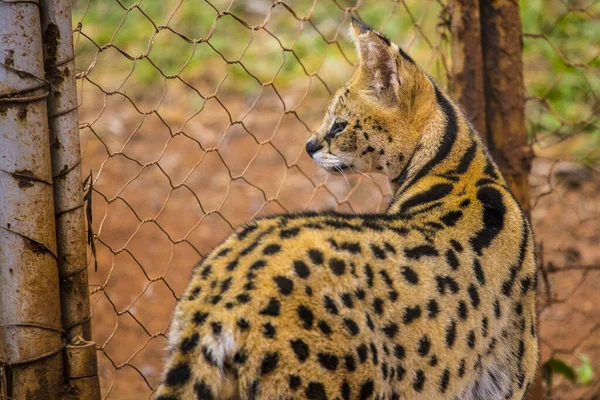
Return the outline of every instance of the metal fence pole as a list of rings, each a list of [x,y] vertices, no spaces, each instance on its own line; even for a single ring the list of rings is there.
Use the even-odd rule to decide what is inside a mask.
[[[77,97],[71,15],[71,5],[69,0],[41,0],[40,4],[45,74],[51,86],[48,104],[54,197],[59,268],[62,324],[68,344],[65,350],[65,377],[67,393],[76,393],[77,397],[92,400],[100,397],[95,343],[91,341],[91,331],[86,242],[81,171],[81,156],[77,108]]]
[[[0,2],[0,312],[0,360],[2,371],[2,395],[17,399],[57,399],[63,380],[63,333],[61,325],[55,222],[47,108],[48,86],[44,79],[40,12],[37,1]]]

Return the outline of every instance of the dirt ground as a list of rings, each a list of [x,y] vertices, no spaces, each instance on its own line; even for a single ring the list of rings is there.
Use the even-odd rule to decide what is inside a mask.
[[[389,197],[389,187],[379,176],[373,181],[363,176],[324,178],[303,151],[304,143],[321,118],[328,95],[323,88],[309,82],[304,90],[284,94],[285,110],[275,94],[267,88],[242,102],[219,97],[194,105],[184,87],[170,87],[164,98],[138,100],[134,105],[118,96],[103,96],[97,89],[84,85],[80,122],[90,126],[82,129],[84,152],[84,176],[92,172],[94,177],[93,228],[96,235],[98,271],[90,270],[93,336],[100,348],[98,354],[103,395],[111,399],[137,399],[149,397],[158,380],[166,346],[165,334],[176,299],[184,290],[194,263],[237,226],[257,216],[290,211],[332,209],[347,211],[376,211],[384,208]],[[600,366],[600,174],[576,164],[537,158],[530,177],[534,196],[532,218],[544,273],[540,275],[540,334],[542,342],[542,361],[554,356],[578,366],[580,354],[590,356],[598,377]],[[600,397],[600,380],[582,387],[557,378],[551,390],[554,399],[591,399]],[[160,102],[158,113],[140,114],[151,110]]]

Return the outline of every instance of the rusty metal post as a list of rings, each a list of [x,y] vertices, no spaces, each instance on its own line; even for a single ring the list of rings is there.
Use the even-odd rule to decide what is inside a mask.
[[[530,202],[528,178],[532,155],[528,142],[525,124],[525,112],[523,66],[522,54],[523,50],[522,29],[518,2],[511,0],[480,0],[482,50],[484,63],[484,78],[486,102],[487,144],[515,195],[528,214],[530,209]]]
[[[448,4],[450,16],[452,71],[452,92],[483,139],[486,140],[486,106],[484,86],[484,78],[479,7],[479,0],[450,0]]]
[[[77,109],[77,102],[70,0],[41,0],[40,2],[45,74],[51,86],[48,102],[48,109],[55,208],[62,323],[68,345],[65,351],[65,397],[74,394],[78,397],[92,400],[100,397],[95,343],[91,341],[91,331],[86,242],[81,171],[81,155]]]
[[[63,382],[63,334],[61,323],[52,175],[47,108],[48,87],[44,79],[40,11],[36,0],[25,2],[0,2],[0,364],[2,372],[0,382],[4,382],[0,392],[9,398],[22,399],[57,399]]]

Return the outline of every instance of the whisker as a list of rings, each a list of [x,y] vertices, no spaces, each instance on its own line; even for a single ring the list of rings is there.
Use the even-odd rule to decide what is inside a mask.
[[[334,166],[334,167],[337,171],[341,173],[341,174],[344,178],[347,184],[348,188],[351,188],[351,186],[347,177],[343,170],[343,169],[338,166]]]

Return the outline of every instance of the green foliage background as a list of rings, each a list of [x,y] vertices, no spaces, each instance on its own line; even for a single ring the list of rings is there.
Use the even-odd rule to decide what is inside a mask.
[[[88,0],[74,0],[73,19],[85,37],[76,38],[78,68],[90,71],[89,78],[94,80],[110,71],[89,69],[97,56],[109,56],[113,71],[129,71],[128,79],[137,89],[133,96],[144,97],[144,91],[161,86],[165,79],[180,77],[195,87],[204,82],[219,82],[223,80],[223,70],[227,72],[227,82],[220,90],[232,96],[248,95],[270,81],[276,89],[292,88],[299,80],[317,74],[331,91],[347,78],[355,57],[346,34],[348,14],[343,8],[356,5],[349,1],[289,1],[272,8],[267,0],[239,1]],[[600,2],[593,0],[521,0],[524,36],[524,54],[529,136],[543,148],[576,136],[575,144],[565,145],[565,153],[592,164],[600,160],[599,98],[600,92]],[[409,52],[425,69],[443,84],[447,84],[449,57],[442,1],[372,1],[365,1],[358,10],[360,17],[390,37]],[[265,29],[250,29],[266,22]]]

